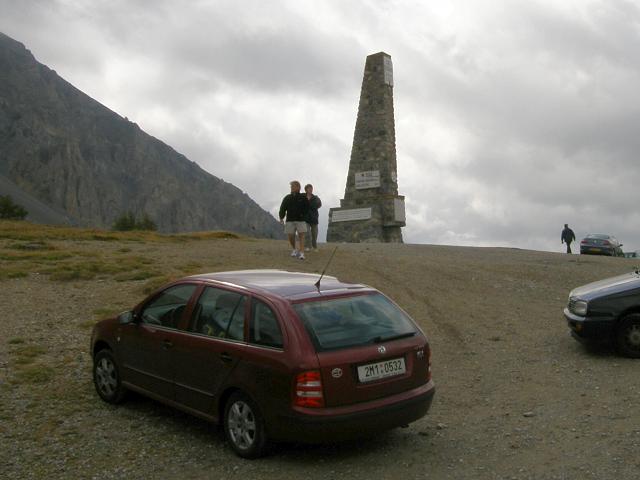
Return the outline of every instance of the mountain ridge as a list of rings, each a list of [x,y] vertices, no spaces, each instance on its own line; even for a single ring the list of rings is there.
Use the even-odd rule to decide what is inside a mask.
[[[138,215],[146,212],[163,232],[178,232],[222,229],[258,237],[282,238],[282,230],[277,220],[237,187],[209,173],[162,141],[146,133],[138,126],[82,92],[45,65],[39,63],[24,45],[0,32],[0,175],[6,178],[0,185],[0,195],[9,183],[29,197],[68,218],[73,225],[109,228],[116,218],[128,211]],[[50,223],[59,223],[61,219],[52,217]]]

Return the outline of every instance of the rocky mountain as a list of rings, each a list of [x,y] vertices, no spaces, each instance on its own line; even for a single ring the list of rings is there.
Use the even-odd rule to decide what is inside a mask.
[[[36,61],[33,55],[20,43],[0,32],[0,194],[9,194],[31,212],[28,219],[48,223],[69,223],[83,226],[110,227],[116,219],[128,210],[140,216],[145,211],[156,223],[160,231],[169,232],[212,230],[227,230],[258,237],[281,238],[282,229],[277,220],[238,188],[206,172],[197,165],[159,140],[147,134],[136,125],[97,102],[61,78],[52,70]]]

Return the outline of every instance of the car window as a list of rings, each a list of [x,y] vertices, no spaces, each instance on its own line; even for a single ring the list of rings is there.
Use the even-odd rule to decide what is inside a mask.
[[[331,350],[373,343],[378,343],[416,334],[417,330],[414,324],[403,312],[384,296],[377,294],[352,296],[329,300],[320,300],[295,304],[294,308],[302,320],[318,351]]]
[[[279,348],[282,348],[283,344],[282,334],[275,314],[270,307],[260,300],[254,299],[253,301],[251,319],[249,327],[250,342],[255,344]]]
[[[211,287],[206,287],[197,302],[192,315],[192,330],[198,333],[210,336],[235,340],[244,340],[244,326],[245,296],[237,293]]]
[[[177,328],[179,321],[190,298],[196,289],[196,285],[192,284],[184,284],[168,288],[156,297],[144,307],[141,313],[142,322],[153,325],[157,325],[172,328]]]

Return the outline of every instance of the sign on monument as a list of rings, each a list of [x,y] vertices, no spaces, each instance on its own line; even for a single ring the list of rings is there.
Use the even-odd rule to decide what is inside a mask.
[[[372,171],[358,172],[355,173],[355,185],[356,189],[376,188],[380,187],[380,173],[377,169]]]
[[[331,222],[340,222],[362,220],[369,220],[372,216],[372,208],[361,208],[359,209],[337,210],[332,212]]]

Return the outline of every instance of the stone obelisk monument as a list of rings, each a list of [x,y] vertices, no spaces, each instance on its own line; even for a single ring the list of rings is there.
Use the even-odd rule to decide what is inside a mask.
[[[367,56],[362,85],[357,118],[344,197],[340,202],[340,208],[330,208],[327,236],[327,242],[390,242],[403,243],[401,227],[405,226],[404,196],[398,195],[393,98],[393,68],[390,56],[383,52]]]

